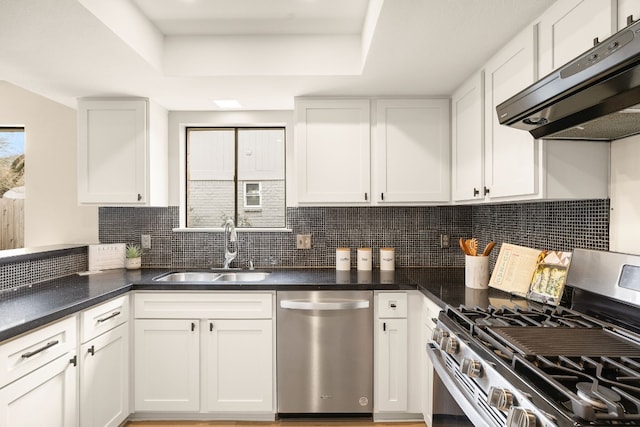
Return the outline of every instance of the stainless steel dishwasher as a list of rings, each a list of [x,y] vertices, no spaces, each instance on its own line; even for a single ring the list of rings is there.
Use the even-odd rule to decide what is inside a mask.
[[[278,411],[281,416],[317,415],[364,415],[372,413],[373,391],[373,291],[277,291],[277,383]]]

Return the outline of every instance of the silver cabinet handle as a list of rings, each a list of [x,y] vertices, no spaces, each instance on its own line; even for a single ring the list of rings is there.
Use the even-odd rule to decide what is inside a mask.
[[[340,310],[361,309],[369,307],[369,300],[341,300],[322,302],[303,300],[282,300],[280,303],[281,308],[300,310]]]
[[[58,340],[54,340],[49,342],[43,346],[33,351],[24,353],[20,356],[23,358],[29,358],[52,347],[58,344],[59,342]]]
[[[97,318],[97,323],[101,323],[111,319],[120,315],[120,311],[115,311],[117,312],[114,312],[108,316],[104,318],[98,319]]]

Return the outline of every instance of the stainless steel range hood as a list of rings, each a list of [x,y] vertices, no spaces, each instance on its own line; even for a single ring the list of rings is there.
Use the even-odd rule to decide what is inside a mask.
[[[496,108],[500,124],[528,131],[536,138],[555,139],[571,139],[608,141],[623,138],[640,133],[640,21],[636,21],[591,49],[499,105]]]

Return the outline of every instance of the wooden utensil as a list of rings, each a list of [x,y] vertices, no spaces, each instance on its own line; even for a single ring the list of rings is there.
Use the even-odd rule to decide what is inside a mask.
[[[465,255],[469,255],[468,249],[466,246],[465,242],[463,238],[461,238],[460,237],[459,242],[460,247]]]
[[[482,253],[483,256],[488,256],[494,247],[496,243],[492,241],[490,241],[486,246]]]
[[[473,238],[466,240],[465,244],[468,249],[468,254],[472,256],[477,256],[477,250],[478,242],[476,238]]]

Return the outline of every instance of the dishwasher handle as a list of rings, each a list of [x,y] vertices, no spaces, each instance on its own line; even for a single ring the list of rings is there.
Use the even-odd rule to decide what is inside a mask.
[[[362,309],[369,308],[370,304],[369,300],[342,300],[319,302],[320,301],[298,300],[283,300],[279,303],[281,308],[299,310],[343,310]]]

